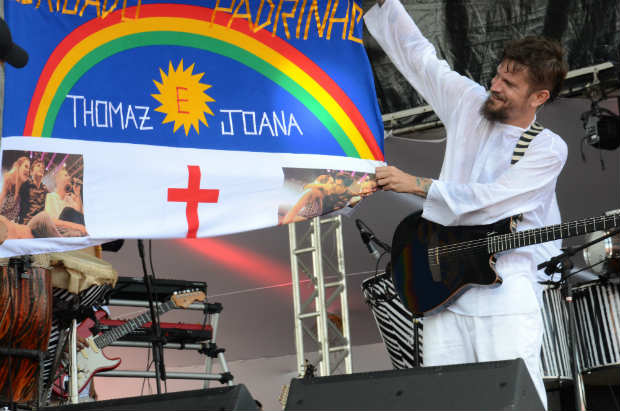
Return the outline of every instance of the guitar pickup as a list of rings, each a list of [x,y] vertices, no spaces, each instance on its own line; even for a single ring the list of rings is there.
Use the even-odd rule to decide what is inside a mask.
[[[429,267],[433,281],[437,282],[441,282],[442,280],[439,257],[439,248],[433,248],[428,250],[428,255]]]

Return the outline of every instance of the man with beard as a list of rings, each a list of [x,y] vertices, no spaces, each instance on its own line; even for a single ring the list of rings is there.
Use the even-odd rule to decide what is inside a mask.
[[[450,69],[446,62],[438,59],[434,47],[423,35],[398,0],[378,0],[378,4],[366,13],[365,22],[369,30],[399,70],[432,107],[445,126],[447,134],[445,157],[439,178],[435,180],[408,174],[394,167],[380,167],[375,170],[378,189],[409,193],[425,198],[422,217],[439,224],[454,226],[488,224],[522,213],[523,219],[518,225],[518,231],[561,223],[555,193],[556,181],[566,161],[567,147],[561,138],[546,128],[534,137],[524,154],[516,163],[510,164],[518,140],[535,123],[537,109],[558,95],[567,70],[563,48],[552,41],[534,36],[507,43],[489,92],[480,85]],[[537,246],[516,249],[498,256],[496,268],[504,283],[498,288],[472,287],[444,311],[424,318],[424,364],[429,366],[523,358],[542,401],[546,405],[546,395],[539,366],[543,329],[540,307],[542,290],[537,281]]]

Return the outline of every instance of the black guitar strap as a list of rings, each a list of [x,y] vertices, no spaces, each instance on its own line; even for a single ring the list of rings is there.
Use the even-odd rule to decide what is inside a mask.
[[[536,122],[534,122],[521,136],[517,142],[511,160],[511,165],[516,164],[524,155],[531,142],[544,128],[543,126]]]

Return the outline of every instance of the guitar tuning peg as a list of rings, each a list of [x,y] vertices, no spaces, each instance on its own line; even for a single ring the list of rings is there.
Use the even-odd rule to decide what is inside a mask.
[[[175,291],[174,290],[173,295],[177,295],[177,293],[179,292]]]

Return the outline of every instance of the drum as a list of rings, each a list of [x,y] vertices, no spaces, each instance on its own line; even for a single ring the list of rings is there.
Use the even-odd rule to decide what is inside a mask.
[[[617,234],[600,241],[583,250],[583,256],[586,263],[590,266],[592,271],[600,275],[615,274],[620,274],[620,234]],[[585,242],[589,243],[612,232],[607,231],[598,231],[588,234],[585,238]]]
[[[575,312],[576,312],[578,353],[582,371],[589,372],[599,368],[620,365],[620,285],[611,282],[603,283],[596,281],[577,286],[574,290]]]
[[[543,307],[542,314],[544,326],[543,341],[541,356],[541,364],[543,378],[547,384],[554,381],[569,380],[573,379],[572,378],[568,334],[568,316],[564,300],[561,295],[561,289],[554,287],[547,287],[543,292]]]
[[[51,277],[47,268],[35,266],[41,261],[38,257],[33,261],[31,266],[25,264],[16,269],[11,258],[11,264],[8,259],[0,259],[0,268],[2,275],[0,281],[0,348],[29,350],[42,352],[46,351],[51,328],[52,310],[51,283]],[[0,401],[23,403],[36,401],[39,391],[40,359],[28,357],[15,355],[0,355]]]
[[[414,338],[417,326],[418,342],[418,349],[420,364],[422,364],[423,332],[422,318],[414,321],[412,313],[404,306],[397,294],[390,273],[385,272],[362,281],[362,292],[371,309],[394,369],[411,368],[415,366]]]

